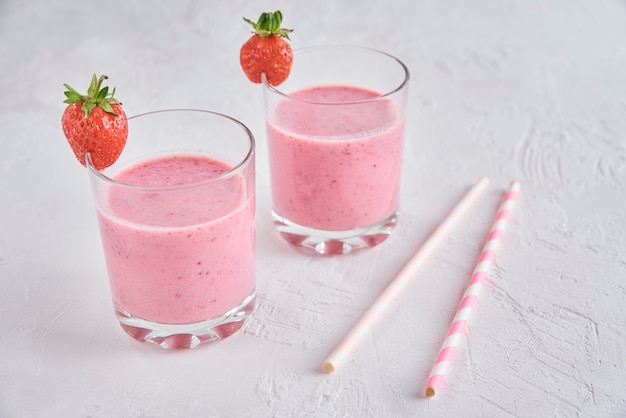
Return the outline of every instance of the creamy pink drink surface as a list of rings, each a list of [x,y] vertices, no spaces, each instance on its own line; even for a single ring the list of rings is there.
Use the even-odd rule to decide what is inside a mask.
[[[98,216],[114,301],[130,314],[149,321],[172,324],[183,324],[197,322],[220,316],[242,302],[254,289],[254,192],[246,193],[246,186],[241,175],[236,173],[226,180],[217,182],[205,181],[232,169],[230,165],[215,159],[194,155],[177,155],[151,159],[128,167],[114,177],[117,182],[136,185],[161,187],[157,189],[110,187],[105,211],[99,207]],[[168,188],[165,192],[161,186],[173,186],[182,184],[188,186]]]
[[[279,102],[272,120],[267,120],[268,140],[274,211],[279,215],[301,225],[322,230],[348,230],[372,225],[395,213],[398,206],[404,127],[405,121],[397,116],[395,104],[389,99],[381,98],[356,105],[347,103],[378,97],[380,93],[356,87],[331,85],[309,88],[291,93],[292,96],[317,102],[335,102],[331,104],[322,105],[296,100]]]

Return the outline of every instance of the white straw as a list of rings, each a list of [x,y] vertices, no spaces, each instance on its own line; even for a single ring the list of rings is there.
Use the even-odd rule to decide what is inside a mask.
[[[447,216],[431,234],[400,272],[383,291],[370,307],[329,356],[323,364],[323,370],[327,373],[331,373],[352,354],[364,337],[375,324],[386,312],[389,306],[408,284],[429,255],[475,201],[479,194],[485,189],[489,182],[485,176],[477,181],[456,205]]]

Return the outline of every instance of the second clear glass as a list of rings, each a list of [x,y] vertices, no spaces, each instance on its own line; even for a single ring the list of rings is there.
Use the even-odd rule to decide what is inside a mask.
[[[396,225],[401,177],[401,170],[409,79],[409,70],[400,60],[384,52],[358,46],[321,46],[294,51],[293,67],[289,78],[277,88],[263,81],[264,102],[274,221],[281,236],[292,245],[321,254],[344,254],[356,249],[373,247],[386,239]]]

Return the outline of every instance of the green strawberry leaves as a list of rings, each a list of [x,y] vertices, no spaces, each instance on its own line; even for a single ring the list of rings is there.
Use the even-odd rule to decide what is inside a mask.
[[[85,114],[85,118],[89,117],[89,116],[95,107],[99,107],[106,112],[117,116],[117,115],[112,107],[113,104],[122,104],[114,98],[115,91],[115,87],[109,95],[109,88],[105,86],[106,87],[101,88],[102,82],[109,78],[105,75],[101,75],[98,79],[94,73],[87,91],[87,95],[82,95],[67,84],[63,84],[67,90],[63,93],[66,97],[65,104],[83,103],[81,107]]]
[[[256,34],[263,37],[267,37],[277,35],[289,39],[288,34],[294,30],[282,28],[280,26],[282,22],[282,13],[278,10],[274,12],[266,12],[262,13],[256,23],[244,17],[243,19],[255,29]]]

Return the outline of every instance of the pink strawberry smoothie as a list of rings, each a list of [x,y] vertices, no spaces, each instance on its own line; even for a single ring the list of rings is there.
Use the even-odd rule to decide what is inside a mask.
[[[267,124],[272,193],[274,209],[277,214],[301,225],[323,230],[347,230],[372,225],[397,212],[401,170],[401,165],[405,120],[398,117],[394,103],[389,99],[372,100],[356,105],[348,103],[380,96],[377,92],[356,87],[332,85],[309,88],[291,93],[290,96],[317,102],[330,102],[326,105],[295,100],[278,102],[272,121],[268,120]]]
[[[254,193],[246,193],[246,186],[241,175],[236,173],[227,179],[214,182],[203,180],[217,176],[231,169],[229,165],[218,160],[196,155],[175,155],[148,160],[128,167],[115,176],[116,182],[144,186],[172,186],[184,184],[188,186],[154,189],[119,187],[110,187],[106,212],[100,208],[98,216],[114,302],[133,315],[149,321],[172,324],[183,324],[197,322],[220,316],[240,303],[253,292],[255,283],[254,238]]]

